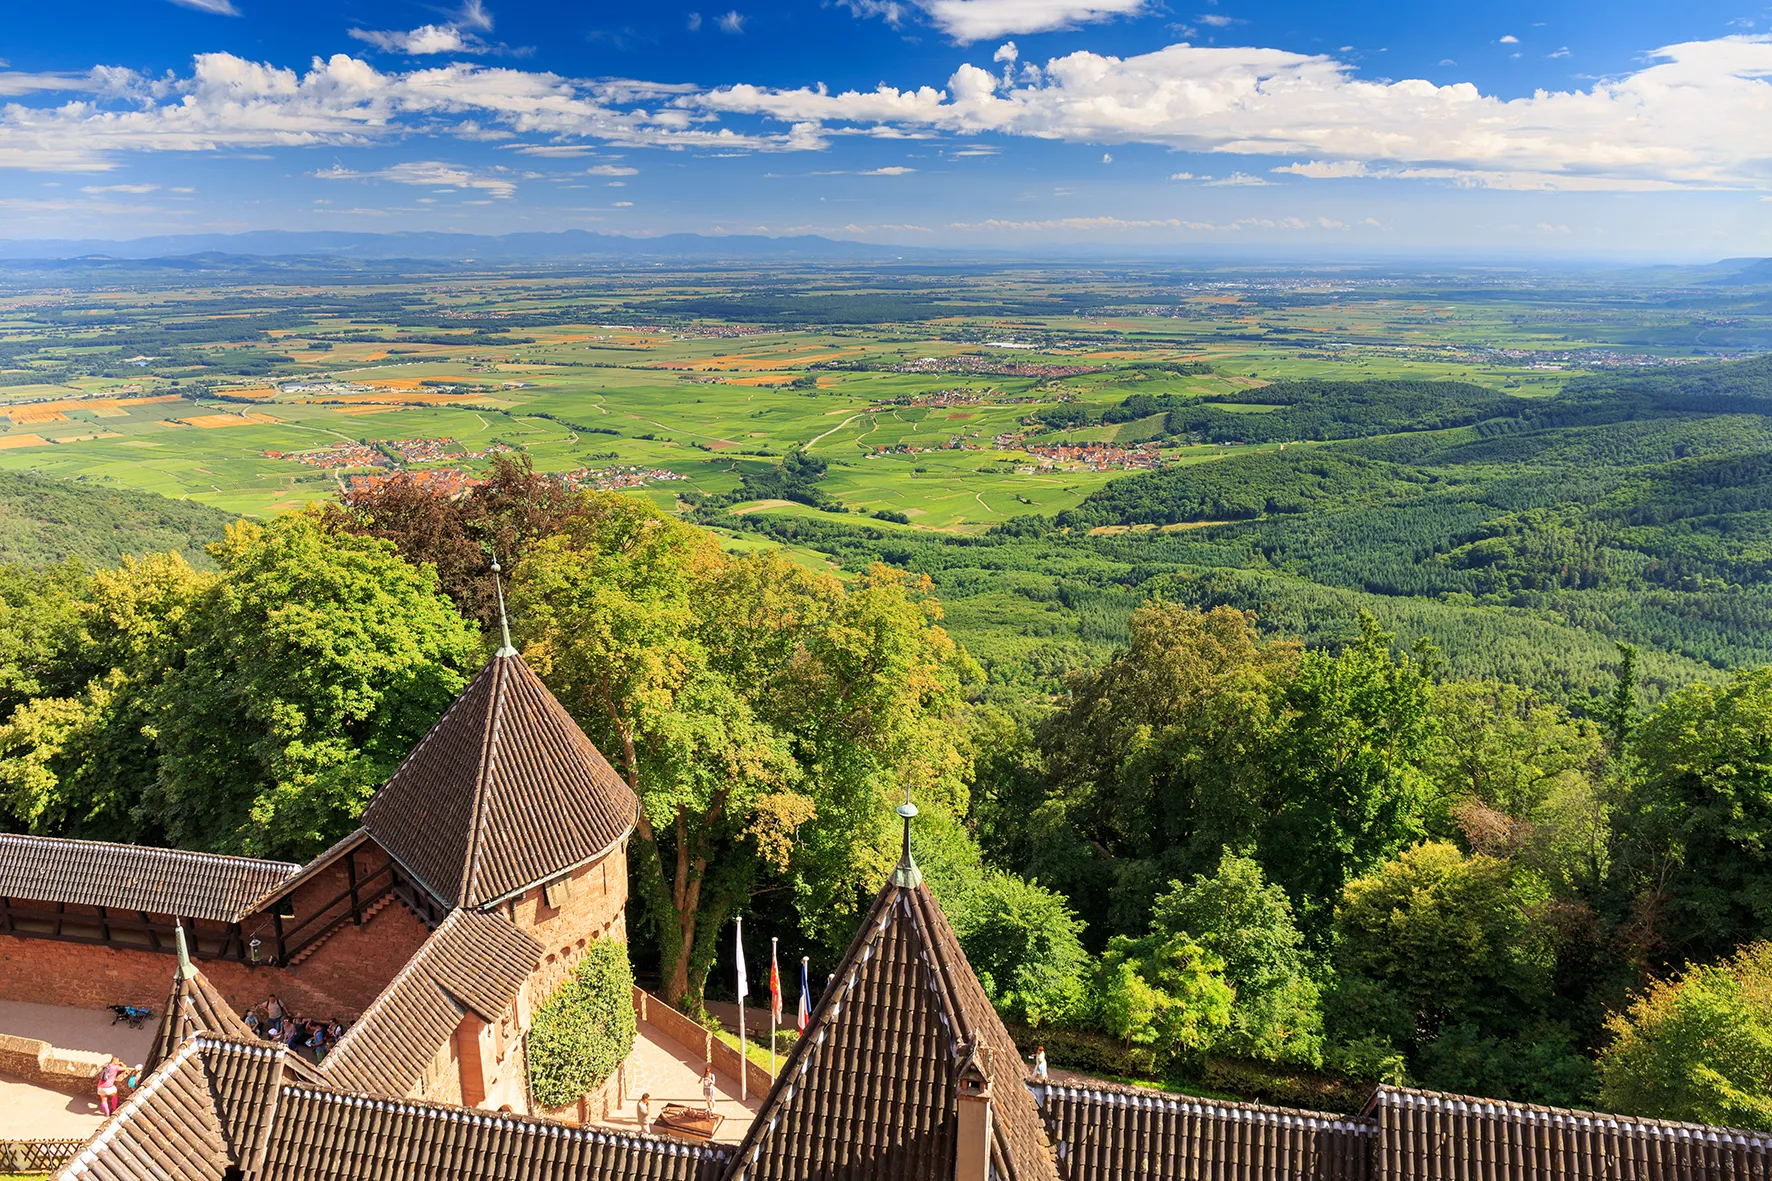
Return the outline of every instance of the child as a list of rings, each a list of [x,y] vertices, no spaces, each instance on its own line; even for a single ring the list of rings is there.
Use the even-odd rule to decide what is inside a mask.
[[[650,1093],[643,1093],[637,1104],[637,1118],[640,1129],[643,1133],[650,1133],[651,1129],[650,1110]]]
[[[712,1114],[715,1109],[715,1099],[716,1077],[713,1065],[709,1062],[701,1079],[701,1087],[703,1091],[707,1113]]]
[[[1034,1073],[1037,1078],[1043,1081],[1049,1079],[1049,1073],[1046,1055],[1043,1045],[1037,1046],[1034,1062]]]

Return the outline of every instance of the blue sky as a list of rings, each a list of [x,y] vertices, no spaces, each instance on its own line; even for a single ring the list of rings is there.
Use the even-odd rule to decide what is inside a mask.
[[[740,0],[569,5],[470,0],[462,7],[395,0],[84,0],[76,7],[12,4],[0,40],[0,237],[115,236],[256,229],[815,233],[885,242],[1015,249],[1077,243],[1116,253],[1197,248],[1506,257],[1562,255],[1701,259],[1772,252],[1772,8],[1762,3],[1255,3],[1244,0]]]

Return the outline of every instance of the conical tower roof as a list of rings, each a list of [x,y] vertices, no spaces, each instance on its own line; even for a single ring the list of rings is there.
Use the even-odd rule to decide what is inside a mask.
[[[178,964],[165,1008],[145,1067],[149,1071],[174,1054],[187,1038],[196,1033],[205,1032],[228,1038],[259,1039],[189,958],[183,926],[176,929]]]
[[[482,907],[595,859],[625,837],[637,817],[637,797],[526,663],[507,644],[480,673],[377,793],[362,817],[364,829],[445,904]]]
[[[1026,1085],[1027,1069],[961,949],[954,931],[910,858],[907,854],[876,900],[726,1172],[727,1181],[808,1181],[838,1177],[850,1181],[952,1181],[955,1175],[961,1076],[982,1075],[992,1086],[990,1169],[995,1181],[1057,1181],[1058,1175],[1037,1108]]]

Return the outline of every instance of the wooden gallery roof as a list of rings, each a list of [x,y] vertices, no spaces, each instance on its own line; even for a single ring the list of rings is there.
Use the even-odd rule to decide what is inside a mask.
[[[0,897],[67,903],[223,922],[235,922],[259,898],[302,870],[299,865],[257,859],[92,841],[0,834]]]
[[[446,905],[482,908],[590,861],[619,844],[637,817],[638,798],[518,654],[495,656],[375,795],[362,817],[366,831]]]

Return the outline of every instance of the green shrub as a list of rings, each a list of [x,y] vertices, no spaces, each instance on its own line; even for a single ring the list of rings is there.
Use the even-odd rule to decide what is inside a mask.
[[[538,1104],[546,1108],[561,1108],[596,1088],[614,1073],[631,1050],[637,1031],[632,995],[634,980],[625,942],[606,940],[594,943],[560,989],[536,1011],[526,1044],[531,1093]]]

